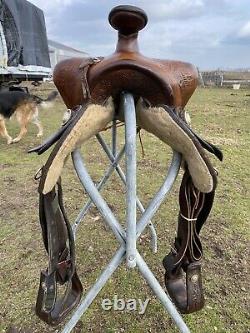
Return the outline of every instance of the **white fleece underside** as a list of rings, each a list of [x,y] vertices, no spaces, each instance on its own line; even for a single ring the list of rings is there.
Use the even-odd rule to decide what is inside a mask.
[[[183,131],[163,108],[144,108],[140,102],[136,106],[137,122],[140,127],[151,133],[170,146],[176,151],[182,153],[184,160],[188,163],[188,168],[194,184],[196,188],[205,193],[211,192],[213,188],[213,179],[207,166],[196,147],[188,135]],[[113,119],[114,113],[114,107],[111,97],[107,106],[103,106],[93,104],[88,107],[80,118],[64,141],[62,145],[59,149],[48,170],[43,190],[43,194],[50,192],[56,184],[60,176],[66,160],[70,153],[93,136],[102,130]]]
[[[105,106],[97,105],[93,104],[87,107],[87,108],[81,117],[72,129],[64,141],[62,145],[59,149],[48,170],[43,190],[43,194],[50,192],[56,184],[61,174],[64,165],[67,158],[70,154],[73,151],[82,144],[102,130],[113,118],[114,114],[114,107],[113,103],[111,99],[109,99],[109,103]]]
[[[176,123],[166,111],[162,107],[156,108],[146,108],[139,102],[136,109],[137,113],[137,121],[139,126],[151,133],[170,146],[176,151],[182,154],[184,159],[188,163],[188,168],[194,184],[196,188],[202,192],[207,193],[211,192],[213,188],[213,179],[207,166],[196,147],[190,138]]]

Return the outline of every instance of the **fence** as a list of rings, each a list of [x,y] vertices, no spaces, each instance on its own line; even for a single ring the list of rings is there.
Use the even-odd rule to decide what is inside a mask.
[[[243,72],[211,71],[199,71],[199,77],[200,85],[204,87],[212,86],[223,87],[228,87],[232,88],[238,86],[236,87],[243,88],[250,87],[250,71]]]

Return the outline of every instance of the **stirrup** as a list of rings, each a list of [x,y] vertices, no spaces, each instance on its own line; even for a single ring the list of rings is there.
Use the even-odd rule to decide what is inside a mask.
[[[38,293],[36,305],[36,312],[37,316],[51,326],[55,326],[62,322],[69,313],[80,301],[82,293],[82,286],[80,281],[76,272],[74,274],[72,278],[67,282],[68,284],[65,293],[61,298],[57,300],[57,284],[58,282],[57,273],[48,274],[47,271],[41,271],[40,279],[40,283]]]
[[[201,266],[200,261],[185,264],[177,268],[174,267],[174,255],[175,254],[171,253],[165,257],[163,261],[163,265],[166,270],[165,275],[165,284],[169,295],[179,311],[186,314],[198,311],[204,307],[204,298],[202,285]],[[186,281],[183,279],[186,273]]]

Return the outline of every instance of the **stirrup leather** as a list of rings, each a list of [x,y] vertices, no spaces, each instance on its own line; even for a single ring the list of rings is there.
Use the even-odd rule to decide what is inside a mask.
[[[163,260],[163,265],[165,269],[165,283],[168,293],[178,309],[182,313],[191,313],[202,309],[204,305],[204,299],[202,285],[201,269],[202,247],[199,237],[199,233],[210,212],[213,203],[215,190],[209,193],[203,193],[196,189],[192,182],[189,172],[186,170],[181,185],[179,198],[180,210],[178,222],[178,226],[177,237],[175,241],[175,245],[170,252]]]
[[[46,194],[40,193],[40,203],[39,212],[44,244],[49,257],[49,265],[47,269],[41,272],[40,281],[36,305],[36,314],[44,321],[52,326],[57,325],[64,319],[71,310],[77,306],[81,298],[82,292],[82,286],[77,274],[75,264],[75,246],[72,231],[64,210],[62,196],[62,189],[59,181],[52,191]],[[58,292],[58,285],[67,285],[63,296],[59,297]],[[41,175],[43,179],[44,174]]]

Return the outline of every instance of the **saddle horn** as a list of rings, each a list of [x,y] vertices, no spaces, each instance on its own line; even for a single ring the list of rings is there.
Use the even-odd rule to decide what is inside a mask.
[[[108,19],[110,24],[114,29],[118,31],[120,35],[129,36],[137,33],[141,30],[147,25],[148,19],[146,12],[140,8],[135,6],[125,5],[121,5],[113,8],[110,13]]]

